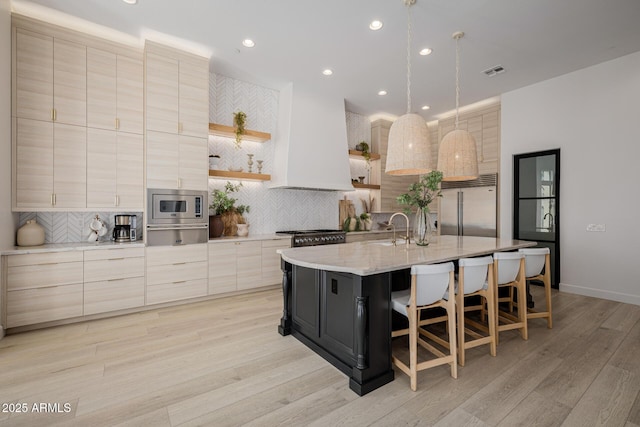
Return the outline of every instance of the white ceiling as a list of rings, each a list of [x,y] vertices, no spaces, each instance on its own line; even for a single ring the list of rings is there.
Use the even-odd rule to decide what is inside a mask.
[[[277,89],[286,82],[319,87],[324,91],[344,97],[348,110],[365,115],[380,113],[402,116],[406,111],[406,68],[407,10],[402,0],[141,0],[133,7],[119,0],[34,0],[33,2],[140,38],[151,33],[160,33],[191,42],[211,53],[211,71]],[[512,90],[640,50],[640,0],[419,0],[411,9],[413,27],[411,96],[413,109],[429,120],[455,107],[455,43],[450,36],[457,30],[465,31],[466,36],[460,41],[461,57],[461,105],[471,104]],[[499,64],[507,71],[490,79],[481,71]],[[385,26],[375,33],[367,28],[372,19],[381,19]],[[251,49],[244,48],[240,42],[245,38],[252,38],[257,45]],[[429,56],[418,56],[420,47],[430,47],[435,51]],[[324,68],[333,68],[334,76],[326,77],[321,73]],[[418,111],[424,103],[432,106],[428,112]],[[376,94],[381,88],[389,92],[384,98]],[[29,2],[13,0],[15,6]]]

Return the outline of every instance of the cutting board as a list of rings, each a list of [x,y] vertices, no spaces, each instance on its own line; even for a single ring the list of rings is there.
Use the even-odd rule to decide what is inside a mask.
[[[345,198],[344,199],[339,201],[339,229],[342,229],[344,222],[349,215],[350,209],[351,211],[354,207],[353,206],[353,202]]]

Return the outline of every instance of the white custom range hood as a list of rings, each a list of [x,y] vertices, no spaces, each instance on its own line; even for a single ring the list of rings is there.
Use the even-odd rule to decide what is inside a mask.
[[[271,188],[284,188],[335,191],[353,191],[350,174],[344,100],[326,95],[317,90],[295,87],[289,83],[280,93],[278,122],[275,143],[274,164]]]

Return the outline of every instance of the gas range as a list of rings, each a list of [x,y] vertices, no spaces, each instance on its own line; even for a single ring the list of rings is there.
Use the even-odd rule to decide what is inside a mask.
[[[323,245],[345,243],[346,237],[346,233],[339,230],[320,229],[316,230],[301,230],[279,231],[276,232],[277,235],[292,235],[292,247],[297,247]]]

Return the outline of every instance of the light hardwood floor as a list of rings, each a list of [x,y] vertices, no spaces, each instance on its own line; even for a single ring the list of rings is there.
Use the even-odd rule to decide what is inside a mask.
[[[397,370],[395,381],[360,398],[348,388],[346,377],[294,338],[281,336],[275,331],[281,314],[281,291],[267,291],[8,336],[0,342],[0,403],[27,403],[30,414],[0,413],[0,425],[22,426],[55,425],[99,426],[104,425],[159,426],[179,425],[250,426],[420,425],[529,426],[640,426],[640,307],[553,291],[554,329],[548,331],[544,319],[530,320],[529,341],[523,341],[515,330],[501,333],[497,357],[491,357],[486,346],[468,350],[466,366],[458,370],[458,379],[452,379],[446,366],[420,372],[417,393],[410,390],[408,377]],[[70,404],[69,413],[33,413],[33,403]],[[542,297],[539,287],[533,289],[537,300]]]

